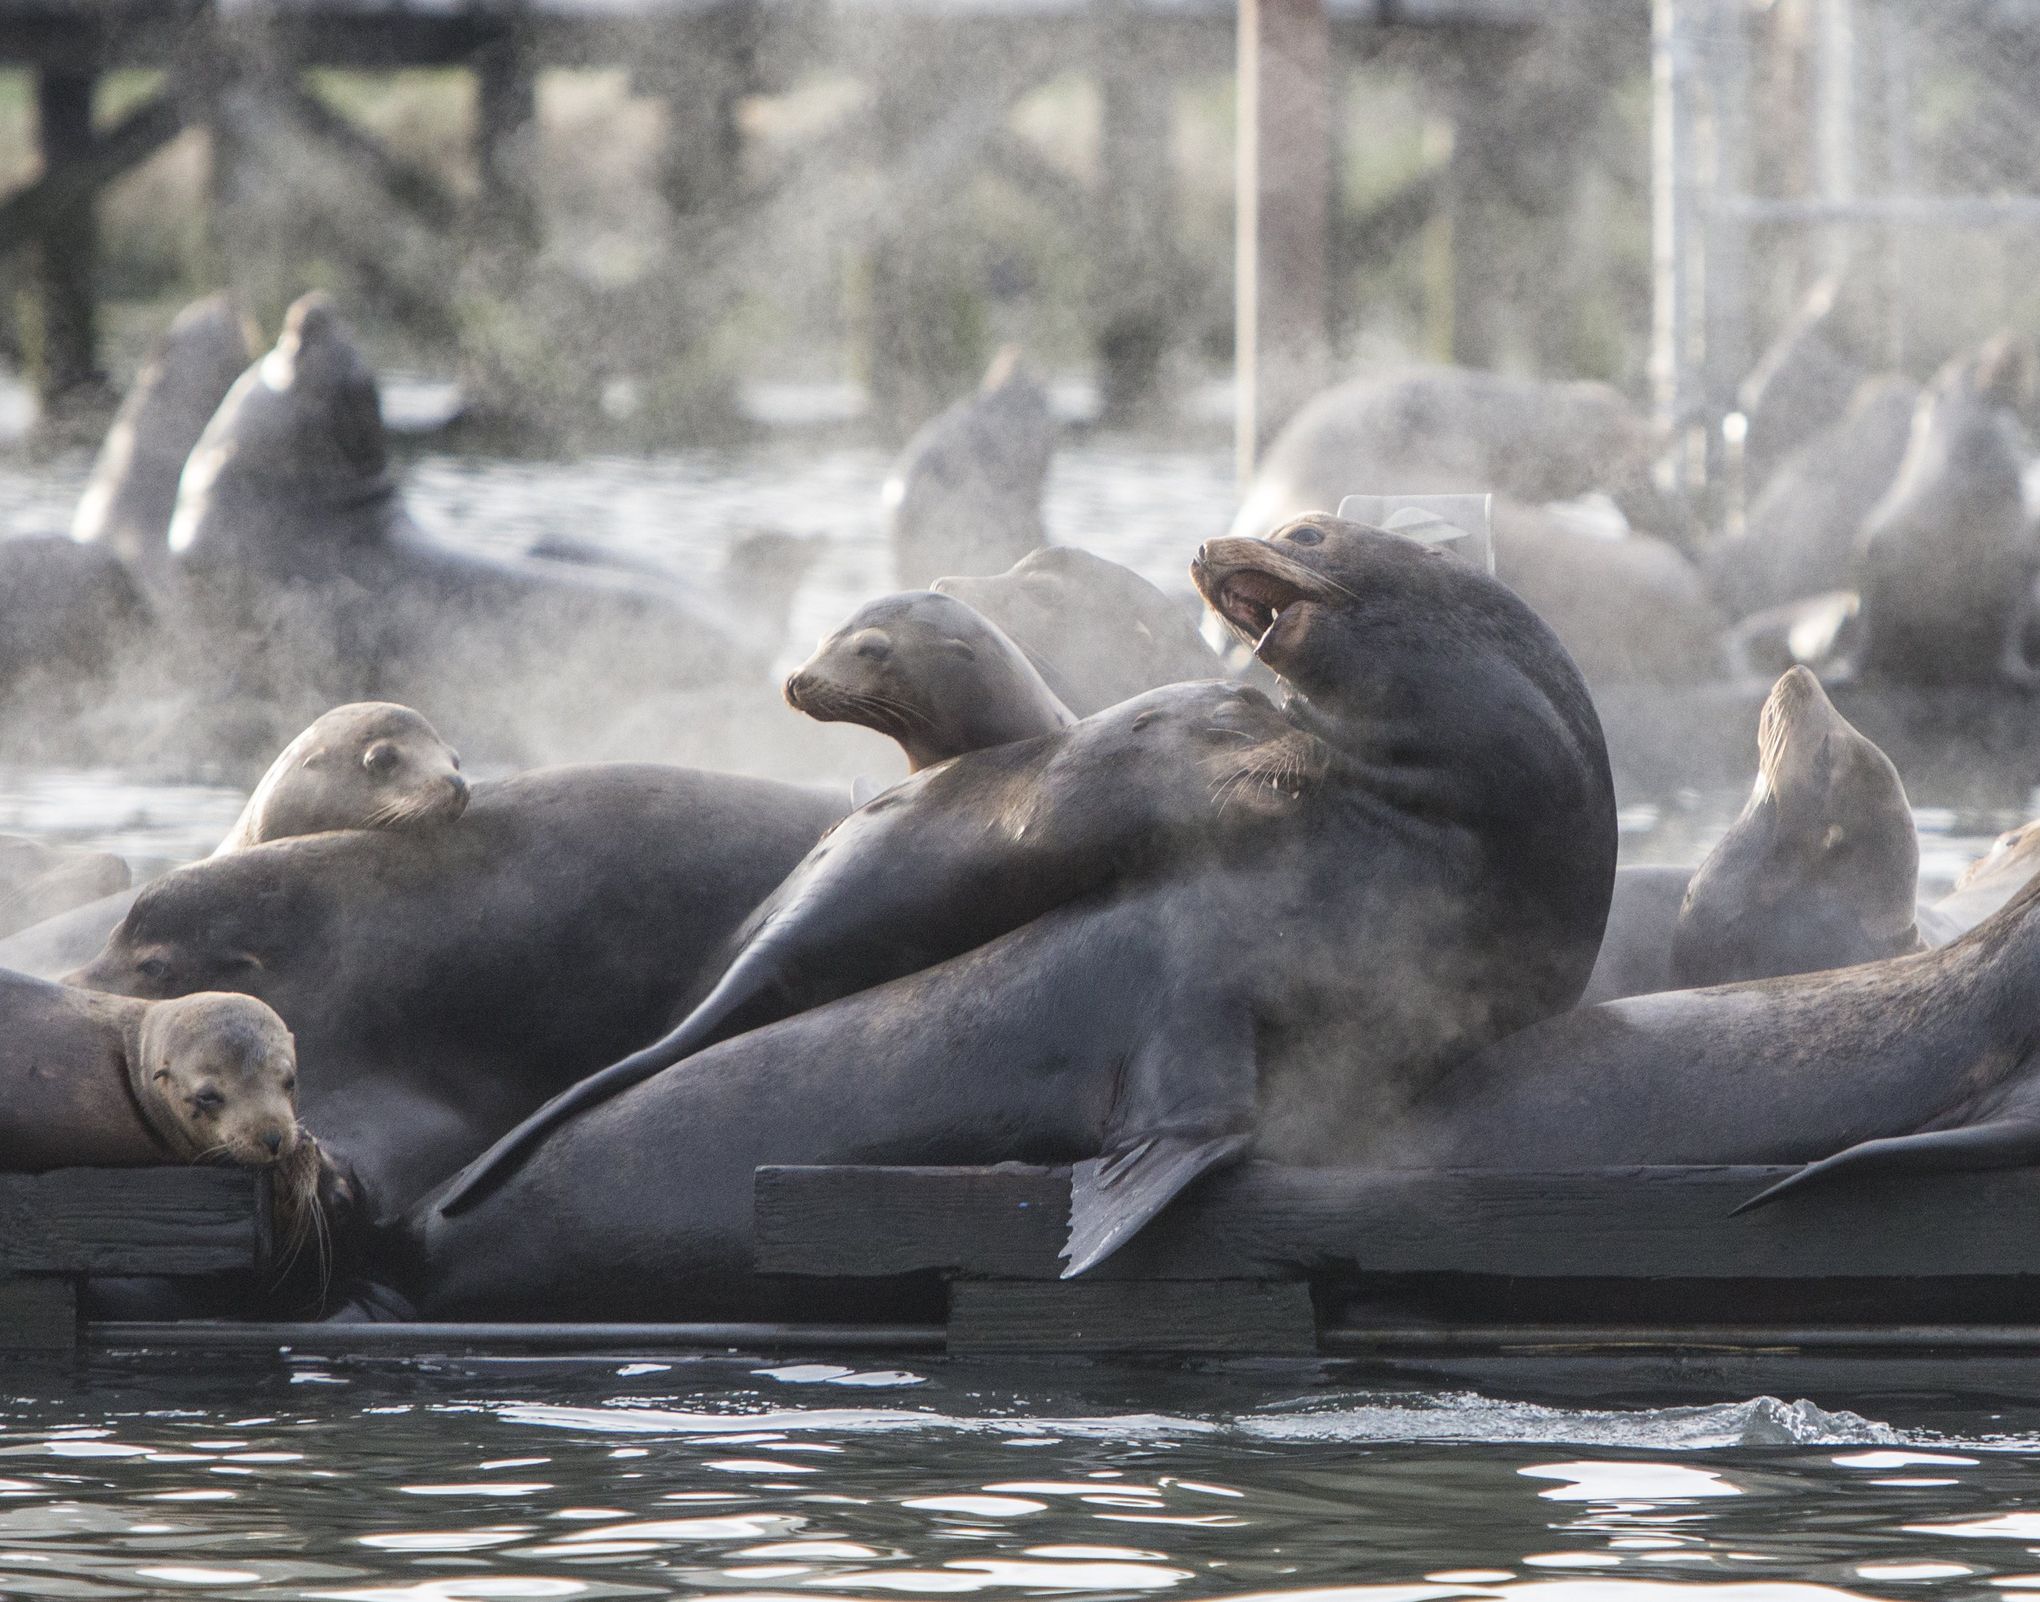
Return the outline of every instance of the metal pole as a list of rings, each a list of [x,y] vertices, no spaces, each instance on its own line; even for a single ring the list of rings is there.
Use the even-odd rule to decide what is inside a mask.
[[[1328,312],[1328,233],[1330,186],[1330,42],[1324,0],[1242,0],[1239,7],[1236,229],[1236,452],[1241,483],[1250,480],[1261,446],[1326,379]]]

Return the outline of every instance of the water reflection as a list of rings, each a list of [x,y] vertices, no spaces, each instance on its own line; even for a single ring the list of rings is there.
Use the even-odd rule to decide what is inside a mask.
[[[134,1356],[44,1378],[10,1370],[0,1385],[23,1393],[0,1405],[0,1592],[31,1596],[410,1597],[715,1595],[721,1599],[1074,1594],[1378,1602],[1391,1597],[1537,1598],[1539,1602],[1712,1602],[2015,1592],[2040,1586],[2040,1415],[1956,1413],[1888,1417],[1763,1399],[1704,1408],[1570,1409],[1478,1397],[1355,1393],[1325,1368],[1105,1368],[938,1363],[860,1386],[872,1406],[789,1406],[787,1370],[807,1369],[819,1405],[832,1379],[878,1370],[729,1360],[319,1363],[325,1386],[294,1386],[303,1362]]]

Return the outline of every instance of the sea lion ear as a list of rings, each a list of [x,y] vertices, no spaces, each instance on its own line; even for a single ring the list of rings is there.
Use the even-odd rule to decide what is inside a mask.
[[[251,952],[243,950],[222,952],[218,959],[219,967],[227,970],[262,969],[264,965],[259,957]]]
[[[950,654],[964,661],[975,661],[977,652],[969,642],[960,638],[950,637],[942,641],[943,648]]]
[[[1113,1255],[1200,1174],[1237,1160],[1249,1142],[1257,1085],[1253,1022],[1245,1008],[1224,1006],[1218,1015],[1180,999],[1167,1009],[1168,1026],[1142,1043],[1127,1063],[1109,1119],[1104,1154],[1073,1166],[1064,1279],[1078,1276]]]

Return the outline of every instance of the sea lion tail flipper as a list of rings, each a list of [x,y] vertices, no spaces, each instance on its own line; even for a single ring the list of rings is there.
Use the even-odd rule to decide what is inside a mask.
[[[1248,1144],[1256,1081],[1252,1021],[1244,1012],[1216,1019],[1188,1008],[1171,1012],[1171,1025],[1141,1045],[1128,1062],[1113,1106],[1105,1153],[1073,1166],[1064,1279],[1080,1275],[1112,1255],[1200,1174],[1236,1159]]]
[[[673,1065],[689,1053],[686,1022],[678,1029],[642,1050],[594,1074],[554,1096],[453,1176],[437,1199],[437,1210],[445,1217],[457,1216],[483,1201],[514,1173],[526,1155],[553,1129],[583,1111],[605,1101]]]
[[[1985,1123],[1865,1141],[1807,1166],[1733,1209],[1730,1217],[1765,1207],[1791,1193],[1839,1176],[1872,1176],[1884,1174],[1969,1172],[2040,1164],[2040,1116],[2023,1113]]]
[[[1076,1164],[1072,1170],[1069,1233],[1062,1255],[1068,1263],[1061,1277],[1069,1280],[1108,1258],[1200,1174],[1237,1156],[1248,1143],[1246,1134],[1231,1134],[1202,1139],[1171,1135],[1155,1136],[1130,1148]]]

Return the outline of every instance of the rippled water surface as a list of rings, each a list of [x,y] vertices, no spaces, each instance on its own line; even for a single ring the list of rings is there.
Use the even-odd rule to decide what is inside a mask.
[[[2040,1585],[2040,1418],[1951,1411],[1898,1421],[1763,1400],[1705,1407],[1586,1411],[1451,1395],[1365,1394],[1316,1367],[1156,1370],[746,1359],[345,1363],[221,1355],[102,1359],[85,1371],[0,1370],[0,1595],[451,1598],[672,1596],[893,1598],[919,1595],[1296,1596],[1401,1599],[1526,1596],[1568,1602],[1999,1594]]]

